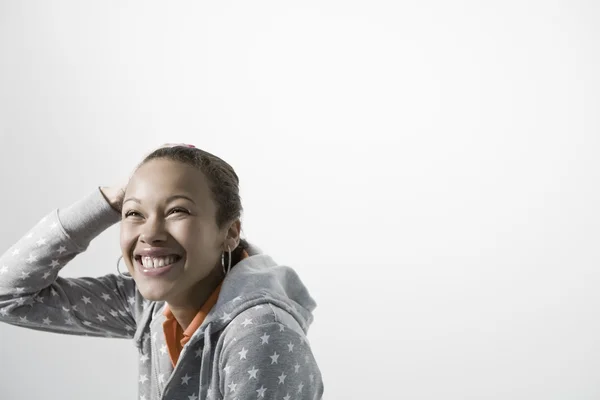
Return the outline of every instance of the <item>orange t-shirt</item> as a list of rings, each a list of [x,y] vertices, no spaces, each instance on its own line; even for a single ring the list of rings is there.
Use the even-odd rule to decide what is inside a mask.
[[[163,312],[167,319],[163,322],[163,331],[165,336],[165,340],[170,357],[173,366],[175,366],[178,360],[184,345],[190,340],[192,336],[202,323],[210,311],[216,303],[218,299],[222,284],[221,282],[215,289],[203,305],[185,331],[182,328],[170,310],[167,303]],[[250,255],[244,250],[242,253],[242,259],[246,258]]]

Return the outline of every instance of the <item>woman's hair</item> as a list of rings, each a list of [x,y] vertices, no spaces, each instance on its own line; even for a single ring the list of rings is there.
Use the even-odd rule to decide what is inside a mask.
[[[181,146],[159,148],[148,155],[140,164],[138,168],[153,159],[167,159],[180,162],[197,168],[202,172],[207,179],[212,195],[217,207],[216,222],[219,229],[223,228],[225,224],[241,217],[243,209],[239,192],[239,179],[233,168],[226,162],[220,158],[208,152],[196,148]],[[242,251],[248,249],[249,245],[245,239],[240,239],[239,245],[234,249],[232,249],[232,257],[231,266],[237,264],[242,258]]]

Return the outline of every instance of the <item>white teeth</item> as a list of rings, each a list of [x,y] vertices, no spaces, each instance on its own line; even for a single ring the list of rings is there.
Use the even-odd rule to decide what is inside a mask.
[[[145,268],[159,268],[173,263],[177,260],[177,256],[173,255],[163,257],[142,257],[141,259],[142,263]]]

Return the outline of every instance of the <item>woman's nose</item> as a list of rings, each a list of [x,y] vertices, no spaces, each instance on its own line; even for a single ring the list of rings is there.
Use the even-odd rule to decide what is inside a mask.
[[[153,243],[157,242],[166,241],[167,237],[167,234],[164,228],[164,224],[159,221],[155,220],[156,221],[148,221],[144,226],[140,235],[140,241],[147,243]]]

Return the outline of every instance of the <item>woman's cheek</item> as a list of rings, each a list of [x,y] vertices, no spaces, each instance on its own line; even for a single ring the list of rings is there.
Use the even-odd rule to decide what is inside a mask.
[[[132,231],[129,227],[122,224],[120,231],[120,244],[121,250],[124,256],[129,256],[129,254],[133,249],[134,236]]]

